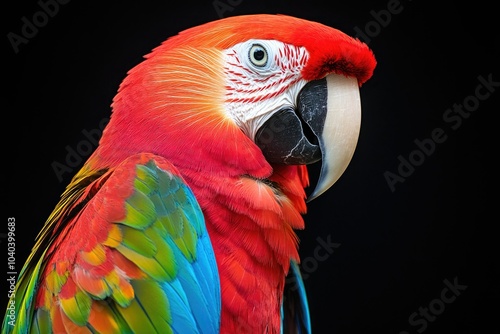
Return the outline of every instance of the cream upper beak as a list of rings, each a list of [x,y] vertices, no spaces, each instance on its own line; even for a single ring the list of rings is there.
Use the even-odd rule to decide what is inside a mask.
[[[335,74],[331,74],[326,77],[327,85],[327,112],[323,130],[319,138],[322,155],[322,165],[320,174],[317,185],[307,201],[310,201],[322,194],[336,182],[344,172],[352,158],[356,147],[359,135],[361,122],[361,106],[358,82],[356,78]]]

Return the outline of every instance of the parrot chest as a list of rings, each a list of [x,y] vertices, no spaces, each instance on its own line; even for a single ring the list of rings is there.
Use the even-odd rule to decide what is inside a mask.
[[[208,230],[215,254],[219,271],[222,303],[221,332],[242,333],[278,333],[280,326],[280,309],[285,280],[291,258],[298,261],[297,238],[293,230],[295,226],[303,224],[302,218],[290,200],[270,183],[246,177],[208,183],[204,182],[202,187],[197,187],[198,182],[187,177],[204,213]],[[229,185],[221,188],[220,184]]]

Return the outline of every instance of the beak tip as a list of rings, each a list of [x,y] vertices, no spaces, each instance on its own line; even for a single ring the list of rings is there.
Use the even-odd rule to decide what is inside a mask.
[[[324,173],[329,174],[327,168],[324,167],[326,166],[322,166],[322,168],[318,182],[313,192],[307,197],[306,202],[307,203],[308,203],[322,195],[325,192],[337,181],[340,176],[340,175],[335,176],[329,175],[324,175],[326,174]]]
[[[320,194],[313,194],[315,193],[311,194],[308,198],[307,196],[306,203],[310,203],[313,200],[317,198]]]

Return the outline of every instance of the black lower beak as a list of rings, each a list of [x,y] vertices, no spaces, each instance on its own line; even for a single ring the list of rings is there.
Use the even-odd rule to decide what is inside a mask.
[[[297,109],[287,108],[282,109],[273,114],[256,133],[255,140],[256,144],[260,147],[266,158],[270,163],[298,165],[296,164],[309,164],[321,160],[322,156],[319,141],[327,111],[327,86],[326,79],[308,82],[299,93],[297,101]]]

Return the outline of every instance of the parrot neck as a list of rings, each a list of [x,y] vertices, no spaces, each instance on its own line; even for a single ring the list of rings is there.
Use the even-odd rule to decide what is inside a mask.
[[[267,180],[257,179],[244,175],[237,177],[225,178],[214,175],[208,175],[190,170],[180,171],[195,194],[204,213],[207,226],[218,264],[222,296],[221,333],[279,333],[280,323],[280,309],[285,279],[291,260],[299,261],[297,246],[298,242],[294,229],[304,229],[304,223],[301,213],[305,213],[304,184],[308,182],[304,166],[281,167]]]

